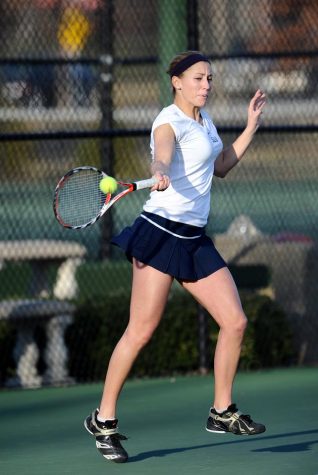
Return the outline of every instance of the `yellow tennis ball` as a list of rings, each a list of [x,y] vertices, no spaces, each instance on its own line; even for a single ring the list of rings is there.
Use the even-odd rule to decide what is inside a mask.
[[[113,177],[107,176],[102,179],[99,184],[100,189],[104,194],[113,193],[116,191],[117,187],[118,186],[116,181]]]

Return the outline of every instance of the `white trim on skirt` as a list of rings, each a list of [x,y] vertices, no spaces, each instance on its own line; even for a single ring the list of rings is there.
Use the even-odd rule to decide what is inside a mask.
[[[174,236],[175,237],[183,239],[196,239],[201,237],[203,235],[191,236],[184,236],[171,232],[173,231],[168,230],[162,226],[142,214],[140,214],[140,218],[141,217],[149,222],[153,225],[162,230]]]

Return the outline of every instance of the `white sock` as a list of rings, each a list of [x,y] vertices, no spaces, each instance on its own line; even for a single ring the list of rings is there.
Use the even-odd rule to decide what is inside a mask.
[[[220,414],[227,410],[227,408],[221,409],[216,409],[214,406],[214,410],[219,414]]]
[[[99,413],[97,416],[97,420],[100,422],[104,423],[107,421],[105,420],[112,421],[116,419],[114,418],[108,418],[106,419],[99,416]]]

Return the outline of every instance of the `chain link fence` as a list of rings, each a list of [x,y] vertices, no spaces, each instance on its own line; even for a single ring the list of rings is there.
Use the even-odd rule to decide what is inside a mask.
[[[317,168],[318,113],[317,98],[318,40],[315,32],[318,19],[318,2],[295,0],[217,0],[148,0],[2,0],[0,7],[0,121],[1,198],[0,219],[0,336],[3,358],[0,369],[1,385],[33,386],[73,381],[76,365],[82,367],[86,364],[68,335],[74,335],[74,315],[84,302],[129,295],[130,267],[120,252],[108,244],[110,236],[133,221],[141,209],[147,192],[136,193],[117,206],[95,226],[79,232],[62,229],[53,218],[52,195],[57,181],[68,169],[81,165],[94,165],[123,180],[143,178],[149,175],[149,129],[156,114],[172,100],[166,68],[171,57],[185,49],[200,49],[212,59],[214,91],[207,107],[226,146],[244,127],[249,99],[259,86],[267,92],[268,101],[262,126],[244,160],[225,180],[215,180],[208,231],[232,267],[240,288],[255,288],[264,268],[270,277],[260,287],[285,313],[293,335],[294,363],[317,363],[318,308],[316,296],[318,291],[317,228],[318,177]],[[93,336],[100,329],[83,327],[75,331]],[[91,368],[83,381],[99,378]],[[264,334],[264,349],[270,342],[271,334]],[[246,269],[251,277],[243,282]],[[201,335],[205,316],[201,317]]]

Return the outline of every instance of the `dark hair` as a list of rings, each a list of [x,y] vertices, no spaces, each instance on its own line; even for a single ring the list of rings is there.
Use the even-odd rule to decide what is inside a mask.
[[[181,76],[185,70],[194,64],[201,61],[205,61],[211,63],[209,59],[199,51],[188,51],[177,54],[171,61],[168,68],[167,72],[171,78],[174,76]],[[173,86],[173,93],[175,93],[175,89]]]

